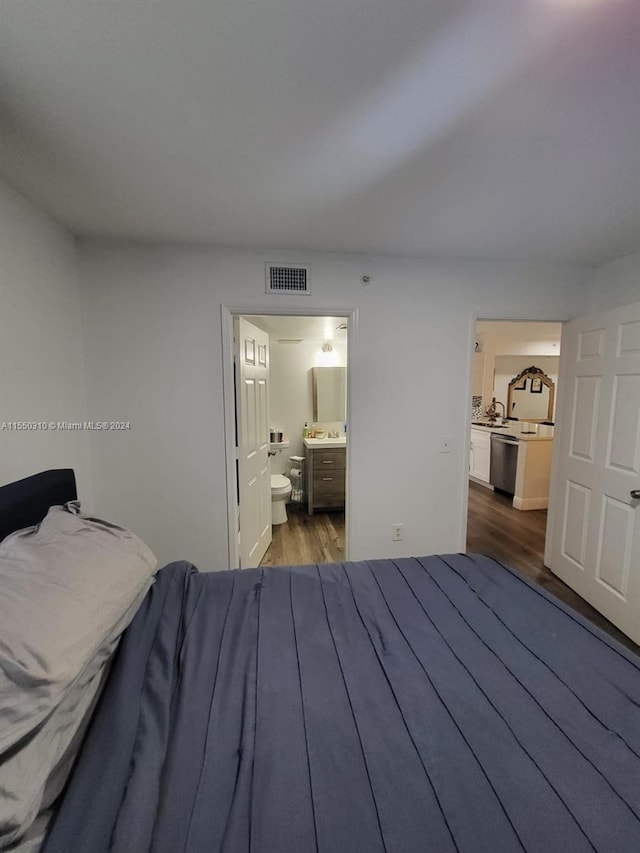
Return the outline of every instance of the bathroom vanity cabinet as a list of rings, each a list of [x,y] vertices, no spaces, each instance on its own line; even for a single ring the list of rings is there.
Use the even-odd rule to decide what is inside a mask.
[[[306,470],[307,482],[308,514],[312,515],[316,509],[344,509],[345,502],[346,448],[337,448],[311,447],[307,446],[307,459]]]

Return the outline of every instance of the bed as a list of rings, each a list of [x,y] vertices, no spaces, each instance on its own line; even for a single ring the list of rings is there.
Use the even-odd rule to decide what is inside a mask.
[[[452,554],[417,558],[206,573],[183,561],[160,569],[123,634],[75,764],[42,847],[44,853],[252,851],[338,853],[483,851],[621,851],[640,851],[640,659],[550,595],[488,557]]]

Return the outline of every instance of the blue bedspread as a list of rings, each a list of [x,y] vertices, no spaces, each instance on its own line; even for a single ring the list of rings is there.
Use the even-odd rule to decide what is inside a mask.
[[[506,853],[510,851],[632,853],[640,850],[640,660],[556,600],[487,557],[448,556],[201,574],[183,562],[165,568],[127,631],[75,773],[45,849],[47,853],[144,853],[241,853],[411,853],[422,852]]]

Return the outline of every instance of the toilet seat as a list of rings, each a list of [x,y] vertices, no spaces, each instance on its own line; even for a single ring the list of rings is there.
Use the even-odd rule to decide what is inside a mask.
[[[288,493],[292,486],[291,481],[285,476],[280,474],[271,475],[271,495],[279,495]]]
[[[279,474],[271,475],[271,517],[272,525],[284,524],[287,520],[286,503],[292,492],[292,483],[286,476]]]

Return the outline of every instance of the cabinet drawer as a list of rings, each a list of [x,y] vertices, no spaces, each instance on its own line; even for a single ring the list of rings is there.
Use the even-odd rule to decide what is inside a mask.
[[[314,449],[313,454],[313,461],[314,473],[329,469],[345,470],[346,466],[346,454],[345,450],[339,448],[335,449],[320,450]]]
[[[344,503],[345,491],[345,470],[337,470],[335,471],[319,471],[314,474],[313,486],[314,502],[318,504],[325,504],[328,498],[336,498]]]

